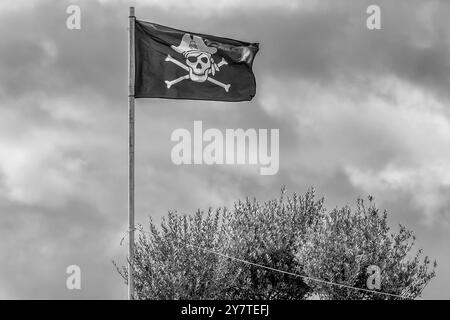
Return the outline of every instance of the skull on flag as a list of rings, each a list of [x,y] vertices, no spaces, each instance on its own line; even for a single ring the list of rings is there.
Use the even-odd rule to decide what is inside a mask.
[[[171,62],[175,64],[189,72],[189,74],[171,81],[165,80],[168,89],[173,85],[186,79],[196,82],[203,82],[208,81],[223,88],[224,88],[227,93],[231,84],[225,84],[210,77],[210,75],[214,76],[217,71],[220,71],[220,67],[228,64],[222,57],[222,61],[216,64],[211,56],[217,52],[216,47],[207,47],[202,38],[196,35],[192,36],[186,33],[182,38],[181,43],[177,47],[172,45],[171,48],[178,53],[182,54],[185,58],[185,64],[173,58],[169,54],[166,58],[165,61]]]
[[[208,75],[211,71],[212,62],[211,64],[212,59],[209,53],[201,52],[189,52],[186,56],[186,63],[190,70],[190,80],[197,82],[203,82],[207,80]]]

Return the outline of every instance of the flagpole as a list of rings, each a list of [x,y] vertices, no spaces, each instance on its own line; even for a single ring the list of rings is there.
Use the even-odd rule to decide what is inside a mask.
[[[132,265],[134,256],[134,231],[135,227],[134,216],[134,165],[135,161],[134,156],[134,148],[135,140],[134,142],[135,126],[135,82],[135,11],[134,7],[130,7],[129,10],[129,75],[128,83],[129,85],[128,94],[129,131],[129,180],[128,185],[129,189],[128,193],[129,197],[128,202],[128,227],[129,237],[128,256],[129,260],[128,267],[128,299],[133,301],[134,295],[134,284],[133,269]]]

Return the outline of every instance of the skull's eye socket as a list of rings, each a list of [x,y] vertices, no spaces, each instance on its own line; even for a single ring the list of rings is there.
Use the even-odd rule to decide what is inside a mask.
[[[209,60],[205,57],[203,57],[202,56],[201,61],[206,64],[208,61]]]
[[[197,62],[197,57],[191,56],[187,58],[189,62],[193,63]]]

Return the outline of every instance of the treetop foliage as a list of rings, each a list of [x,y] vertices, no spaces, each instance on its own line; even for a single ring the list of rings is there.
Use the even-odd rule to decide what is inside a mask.
[[[391,233],[388,224],[386,211],[380,212],[370,196],[368,202],[358,198],[355,210],[348,206],[327,211],[324,207],[324,198],[317,199],[313,187],[303,195],[287,196],[283,187],[280,197],[263,203],[248,198],[244,201],[237,201],[232,209],[226,208],[199,210],[192,215],[184,215],[171,210],[158,227],[149,219],[149,231],[140,232],[136,242],[134,258],[131,262],[134,269],[136,299],[307,299],[312,297],[324,299],[397,299],[392,296],[348,288],[308,279],[311,278],[357,288],[367,289],[368,267],[374,265],[380,267],[381,292],[398,295],[407,298],[417,298],[435,275],[436,261],[432,266],[430,259],[422,254],[422,250],[413,252],[415,238],[412,232],[402,225],[397,233]],[[116,266],[121,276],[127,281],[127,268]],[[278,272],[260,266],[286,272]]]

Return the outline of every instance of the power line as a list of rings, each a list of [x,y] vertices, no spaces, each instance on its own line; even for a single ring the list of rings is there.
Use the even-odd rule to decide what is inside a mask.
[[[340,284],[328,281],[301,275],[294,273],[277,269],[259,264],[233,257],[223,254],[204,248],[189,244],[186,243],[185,245],[199,249],[209,253],[217,255],[226,258],[241,262],[247,264],[262,268],[276,272],[302,278],[308,280],[322,283],[351,289],[372,293],[378,294],[395,297],[403,299],[409,299],[409,298],[398,295],[387,293],[377,291],[368,289],[360,288],[355,287],[343,284]]]

